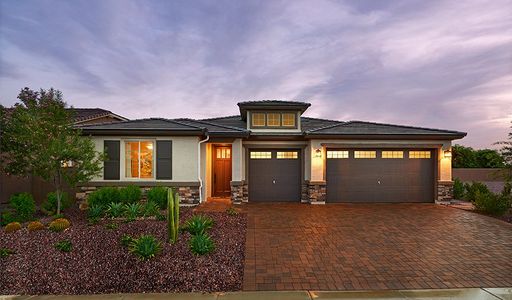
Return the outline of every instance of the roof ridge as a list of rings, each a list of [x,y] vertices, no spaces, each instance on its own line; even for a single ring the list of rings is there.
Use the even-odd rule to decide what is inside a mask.
[[[198,129],[203,130],[203,128],[187,124],[169,119],[165,118],[157,117],[151,117],[147,118],[144,118],[128,120],[124,120],[115,122],[107,122],[91,124],[84,124],[82,125],[78,124],[77,127],[93,127],[102,125],[113,124],[126,123],[133,122],[137,122],[151,120],[158,120],[176,124],[183,126],[190,127],[194,129]]]
[[[316,120],[328,121],[332,122],[343,123],[346,121],[335,120],[333,119],[317,118],[315,117],[301,116],[301,118]]]
[[[342,125],[344,125],[349,122],[341,121],[334,121],[339,123],[333,124],[332,124],[320,127],[305,131],[306,133],[313,132],[320,130],[327,129],[335,127]]]
[[[436,128],[423,127],[407,125],[392,124],[386,123],[373,122],[367,121],[355,120],[346,121],[344,125],[352,123],[361,123],[379,125],[383,125],[387,126],[398,127],[414,129],[419,129],[436,131],[440,131],[456,133],[464,133],[462,132],[453,130],[449,130]]]
[[[216,117],[210,118],[198,119],[201,120],[213,120],[224,119],[236,117],[240,117],[240,116],[238,113],[237,115],[233,115],[221,117]]]

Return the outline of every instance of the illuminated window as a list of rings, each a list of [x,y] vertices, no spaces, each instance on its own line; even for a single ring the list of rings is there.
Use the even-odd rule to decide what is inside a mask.
[[[376,158],[376,151],[354,151],[354,158]]]
[[[403,151],[382,151],[382,158],[403,158]]]
[[[149,141],[130,141],[125,143],[125,177],[130,178],[153,178],[153,151],[154,147],[153,142]]]
[[[271,159],[271,152],[250,152],[250,158],[253,159]]]
[[[295,127],[295,116],[297,116],[293,113],[283,113],[282,116],[282,126],[287,127]]]
[[[278,113],[268,113],[267,116],[267,126],[276,127],[281,126],[281,115]]]
[[[217,148],[216,151],[216,158],[228,159],[231,158],[231,149],[229,148]]]
[[[431,152],[429,151],[409,151],[409,158],[415,158],[426,159],[431,158]]]
[[[327,158],[336,159],[350,158],[349,157],[349,151],[334,151],[328,150],[327,153]]]
[[[252,113],[251,118],[252,126],[265,126],[265,113]]]
[[[277,152],[277,159],[297,159],[298,157],[298,152],[296,151],[287,151],[285,152]]]

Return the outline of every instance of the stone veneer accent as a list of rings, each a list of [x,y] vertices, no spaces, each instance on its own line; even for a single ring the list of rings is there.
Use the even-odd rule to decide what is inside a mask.
[[[235,204],[240,204],[243,202],[248,202],[248,184],[244,181],[232,181],[230,185],[231,185],[231,201]]]
[[[437,196],[436,203],[438,204],[442,204],[449,203],[453,198],[453,186],[454,182],[452,181],[438,181],[437,184]]]
[[[324,181],[308,181],[310,182],[306,182],[307,186],[307,199],[305,196],[303,190],[303,193],[302,198],[303,196],[302,202],[307,202],[303,200],[305,199],[308,202],[312,204],[325,204],[326,198],[326,182]]]
[[[199,187],[195,186],[181,186],[179,187],[174,187],[178,192],[180,196],[180,204],[199,204]],[[76,193],[76,198],[79,202],[81,206],[86,202],[88,195],[95,191],[100,187],[94,186],[88,185],[90,186],[85,186],[79,187],[79,192]],[[148,187],[141,187],[143,194],[143,199],[147,193],[151,188],[150,186]]]

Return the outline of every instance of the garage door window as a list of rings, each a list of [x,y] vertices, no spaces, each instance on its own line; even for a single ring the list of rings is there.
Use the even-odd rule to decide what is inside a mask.
[[[327,158],[334,159],[340,159],[349,158],[349,151],[336,151],[328,150],[327,153]]]
[[[354,151],[354,158],[358,159],[362,159],[369,158],[369,159],[376,158],[376,151]]]
[[[251,152],[250,154],[250,158],[253,159],[271,159],[272,155],[271,156],[271,152]]]
[[[427,159],[431,158],[431,152],[429,151],[409,151],[409,158]]]
[[[403,158],[403,151],[382,151],[382,158],[386,159],[390,158],[391,159],[399,159]]]
[[[298,152],[296,151],[288,151],[284,152],[277,152],[277,159],[298,159]]]

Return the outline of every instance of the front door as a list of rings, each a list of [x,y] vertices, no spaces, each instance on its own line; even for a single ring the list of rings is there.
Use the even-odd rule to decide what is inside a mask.
[[[214,146],[213,157],[213,197],[229,197],[231,192],[231,188],[230,183],[232,178],[231,157],[231,146]]]

